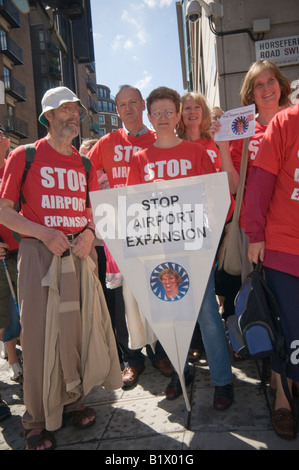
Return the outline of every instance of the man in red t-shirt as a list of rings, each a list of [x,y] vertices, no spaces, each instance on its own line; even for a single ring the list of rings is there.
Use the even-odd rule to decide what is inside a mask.
[[[26,410],[22,420],[26,433],[26,449],[44,450],[56,447],[53,431],[62,425],[62,414],[82,428],[95,424],[96,415],[94,409],[83,407],[85,385],[91,378],[92,386],[102,384],[111,372],[107,373],[108,354],[107,343],[109,348],[109,360],[116,370],[119,365],[115,342],[107,309],[105,311],[101,292],[97,287],[93,266],[89,256],[92,252],[95,233],[91,207],[87,206],[87,191],[94,191],[99,189],[95,168],[91,167],[88,180],[81,156],[71,142],[78,136],[80,123],[87,113],[77,96],[65,86],[47,90],[42,101],[42,113],[39,119],[48,129],[47,136],[35,142],[35,155],[23,185],[22,181],[25,165],[25,150],[22,145],[11,152],[6,163],[0,189],[0,223],[22,235],[19,247],[18,272],[18,289],[22,328],[22,339],[24,382],[24,402]],[[99,301],[103,307],[99,313],[86,297],[86,279],[94,283],[95,292],[93,302]],[[103,334],[99,329],[94,332],[91,326],[96,322],[109,325]],[[19,199],[21,188],[25,200],[19,213],[14,208]],[[92,360],[97,366],[92,371],[94,378],[85,377]],[[87,309],[90,313],[89,323],[83,326],[82,322]],[[95,342],[102,357],[95,357]],[[120,385],[120,366],[116,380],[118,389]],[[101,370],[101,363],[105,368],[105,372]],[[51,386],[54,379],[56,387]],[[44,352],[50,350],[51,355]]]
[[[145,108],[145,103],[139,90],[129,85],[122,85],[116,97],[117,112],[125,127],[104,136],[94,145],[88,155],[100,176],[102,169],[107,175],[110,188],[125,186],[129,167],[132,156],[139,150],[148,147],[154,143],[156,137],[154,132],[146,127],[143,122],[143,112]],[[125,308],[122,285],[114,289],[109,289],[109,300],[110,312],[115,329],[117,339],[122,355],[124,366],[122,374],[124,390],[130,388],[136,384],[139,376],[144,369],[145,358],[140,349],[131,350],[128,345],[128,332],[125,317]],[[173,369],[161,344],[157,342],[154,355],[149,345],[147,349],[147,353],[154,366],[160,370],[164,376],[169,376],[173,373]]]
[[[109,133],[101,138],[92,148],[88,154],[90,159],[97,171],[104,170],[107,176],[109,182],[110,188],[125,186],[129,164],[133,154],[140,149],[146,148],[155,142],[155,133],[144,125],[143,120],[143,112],[145,108],[145,103],[139,90],[130,86],[126,85],[121,87],[116,97],[117,112],[125,127]]]

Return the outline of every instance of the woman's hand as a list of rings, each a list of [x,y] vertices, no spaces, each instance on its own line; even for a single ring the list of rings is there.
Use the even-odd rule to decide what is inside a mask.
[[[220,131],[221,127],[221,122],[220,124],[219,120],[217,120],[212,123],[210,128],[209,131],[211,138],[214,139],[215,134]]]
[[[262,263],[264,259],[265,245],[265,241],[260,241],[262,242],[250,243],[249,242],[248,253],[248,258],[251,263],[259,264],[258,263],[259,259]]]

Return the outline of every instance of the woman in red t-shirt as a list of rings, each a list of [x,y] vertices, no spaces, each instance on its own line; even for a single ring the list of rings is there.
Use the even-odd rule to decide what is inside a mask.
[[[212,162],[217,172],[221,170],[221,158],[219,150],[213,139],[211,137],[209,132],[212,122],[212,116],[211,111],[207,104],[205,97],[201,94],[193,92],[189,92],[182,96],[181,105],[181,118],[177,127],[177,135],[181,138],[193,142],[197,142],[204,147]],[[202,341],[199,325],[197,322],[192,339],[188,356],[188,360],[191,362],[195,362],[200,356],[204,348]]]
[[[180,97],[176,91],[165,87],[159,87],[151,92],[147,100],[148,117],[156,132],[156,142],[148,148],[135,153],[131,161],[127,179],[127,185],[133,185],[153,182],[160,179],[168,180],[206,174],[215,173],[215,168],[204,148],[200,144],[183,140],[176,135],[175,131],[180,119]],[[203,303],[198,316],[198,320],[202,334],[211,377],[215,387],[214,400],[213,404],[215,409],[224,410],[230,407],[233,401],[232,373],[227,344],[221,319],[219,315],[215,296],[214,279],[211,272],[208,282]],[[176,399],[182,392],[178,376],[174,374],[171,381],[168,385],[165,392],[167,399]],[[186,386],[190,381],[191,377],[187,365],[184,370]]]
[[[218,147],[212,138],[210,133],[210,129],[213,121],[212,117],[212,113],[208,105],[204,96],[198,93],[191,92],[184,95],[181,102],[181,118],[177,128],[177,133],[179,137],[186,140],[199,143],[204,147],[212,162],[217,172],[221,170],[221,156]],[[215,270],[215,289],[220,307],[219,309],[225,319],[234,313],[234,299],[239,289],[241,284],[239,276],[231,276],[226,272]],[[193,355],[197,356],[196,347],[194,351],[192,345],[196,344],[196,332],[191,343],[192,350],[189,353],[191,360]],[[232,202],[227,219],[228,221],[231,217],[235,206],[233,197]],[[198,336],[197,343],[201,340]]]
[[[219,150],[213,139],[211,137],[209,132],[212,122],[212,116],[209,108],[203,95],[197,93],[191,92],[184,95],[181,102],[181,118],[177,127],[177,134],[181,139],[200,143],[206,150],[217,172],[221,170],[221,158]]]
[[[255,103],[256,108],[255,135],[250,138],[248,156],[248,165],[242,206],[239,221],[244,239],[243,245],[242,276],[243,280],[252,269],[252,265],[248,261],[247,255],[248,243],[248,238],[244,233],[244,203],[248,176],[268,125],[277,112],[289,104],[289,96],[291,92],[290,82],[281,72],[279,68],[274,62],[267,60],[259,60],[251,65],[244,79],[240,93],[242,106],[247,106]],[[231,142],[216,142],[220,149],[222,164],[222,171],[227,171],[229,176],[230,188],[233,195],[237,192],[242,151],[243,139]],[[212,134],[218,130],[221,125],[221,120],[213,123],[212,128]]]
[[[262,262],[267,281],[278,303],[281,324],[285,340],[285,349],[289,360],[286,366],[286,372],[289,382],[290,391],[297,394],[299,390],[299,372],[298,351],[299,327],[298,314],[299,292],[299,214],[298,207],[299,201],[298,168],[299,136],[298,132],[299,124],[299,103],[282,111],[273,118],[265,134],[264,139],[248,180],[248,192],[251,196],[246,198],[245,221],[245,228],[249,238],[248,258],[252,262],[256,264],[260,258]],[[282,366],[281,361],[274,356],[271,364],[274,377],[276,381],[276,392],[272,412],[272,424],[277,434],[285,438],[293,438],[296,433],[296,422],[290,410],[290,406],[282,388],[280,377]]]

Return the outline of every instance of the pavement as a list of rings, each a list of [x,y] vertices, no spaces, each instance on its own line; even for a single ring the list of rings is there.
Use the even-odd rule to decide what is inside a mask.
[[[125,450],[127,456],[144,454],[140,451],[146,451],[152,458],[151,463],[165,464],[170,463],[192,463],[193,456],[198,456],[200,450],[299,450],[299,433],[295,440],[289,441],[279,438],[273,431],[270,420],[271,397],[267,386],[265,393],[260,390],[259,364],[252,360],[232,362],[234,378],[234,403],[227,411],[216,411],[213,407],[214,388],[210,378],[208,366],[204,357],[194,365],[194,381],[187,388],[191,411],[187,411],[183,396],[173,401],[166,400],[164,392],[169,380],[153,367],[146,357],[146,369],[140,376],[138,384],[130,390],[107,391],[101,387],[95,387],[86,398],[85,403],[94,407],[97,412],[97,420],[95,425],[83,431],[67,425],[56,431],[57,450],[100,450],[106,464],[114,464],[125,463],[120,460]],[[0,450],[23,450],[25,446],[21,418],[24,412],[23,397],[18,385],[10,380],[10,373],[7,363],[4,359],[0,359],[0,393],[11,409],[11,416],[0,422],[1,437],[0,442]],[[169,456],[177,461],[168,462]],[[182,462],[177,459],[187,460]]]

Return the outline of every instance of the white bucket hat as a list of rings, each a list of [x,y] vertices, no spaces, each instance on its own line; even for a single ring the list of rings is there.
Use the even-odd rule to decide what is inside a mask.
[[[39,117],[39,121],[48,128],[48,122],[44,115],[44,113],[51,110],[56,109],[64,103],[69,102],[77,102],[81,108],[80,118],[80,122],[85,118],[87,114],[87,110],[82,104],[80,100],[71,90],[66,87],[60,86],[61,87],[52,88],[47,91],[44,95],[41,102],[42,106],[42,112]]]

